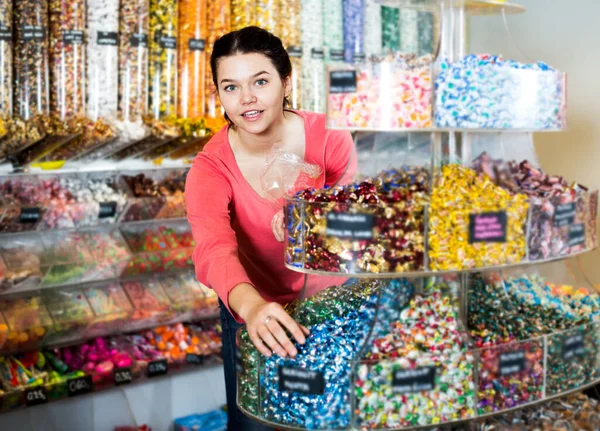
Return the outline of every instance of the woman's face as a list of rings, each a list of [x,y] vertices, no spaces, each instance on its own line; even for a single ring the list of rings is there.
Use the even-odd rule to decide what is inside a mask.
[[[250,54],[239,54],[223,58],[217,63],[218,90],[221,103],[230,120],[239,128],[251,134],[260,134],[266,131],[282,114],[284,97],[288,95],[291,88],[289,77],[283,82],[269,58],[262,54],[256,53]]]

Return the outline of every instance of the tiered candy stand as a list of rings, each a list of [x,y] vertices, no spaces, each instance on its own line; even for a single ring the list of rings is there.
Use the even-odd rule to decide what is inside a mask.
[[[329,67],[328,127],[356,130],[359,179],[353,184],[302,192],[286,201],[285,262],[289,269],[305,274],[305,287],[300,299],[287,307],[289,312],[312,331],[294,359],[259,355],[244,330],[239,335],[238,405],[247,416],[281,430],[368,430],[425,429],[486,419],[583,389],[600,381],[600,299],[580,268],[577,255],[596,248],[597,193],[574,185],[550,197],[509,188],[494,159],[530,159],[530,163],[513,164],[512,174],[528,172],[517,181],[522,189],[528,178],[538,178],[532,132],[564,129],[566,122],[566,75],[542,64],[525,66],[486,56],[466,56],[464,27],[467,14],[522,13],[523,7],[499,1],[387,0],[386,5],[432,11],[439,17],[439,53],[434,61],[399,56]],[[545,178],[553,188],[561,181]]]

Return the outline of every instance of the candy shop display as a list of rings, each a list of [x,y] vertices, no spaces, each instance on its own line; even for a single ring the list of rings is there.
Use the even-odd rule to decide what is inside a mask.
[[[147,220],[157,218],[173,218],[186,217],[184,197],[185,181],[188,170],[158,170],[156,171],[146,171],[138,173],[128,172],[123,175],[123,179],[127,184],[133,197],[127,210],[123,217],[124,222]]]
[[[323,43],[325,50],[325,58],[327,62],[339,62],[344,60],[344,49],[343,4],[343,0],[322,1],[323,13],[322,23],[323,25]]]
[[[149,51],[149,104],[150,114],[156,119],[161,119],[166,116],[172,116],[176,114],[177,80],[177,52],[178,16],[176,0],[150,0]]]
[[[375,55],[380,55],[382,52],[382,16],[381,5],[372,0],[365,0],[364,9],[365,7],[364,26],[365,30],[364,41],[364,48],[366,56]]]
[[[418,129],[432,127],[432,107],[431,56],[417,57],[411,54],[401,54],[397,53],[377,58],[371,57],[368,61],[350,66],[340,67],[333,66],[328,68],[327,126],[331,128],[341,128],[382,130]]]
[[[105,335],[117,332],[127,324],[133,311],[133,307],[130,302],[127,295],[122,287],[116,282],[111,282],[107,284],[99,284],[93,285],[83,288],[83,292],[94,314],[94,318],[87,329],[86,336],[94,337],[103,334]]]
[[[50,267],[42,263],[42,261],[45,251],[43,246],[36,235],[0,236],[0,254],[5,268],[0,283],[0,292],[16,292],[37,289],[49,268]]]
[[[531,209],[528,246],[529,259],[535,261],[573,254],[595,247],[597,239],[589,233],[596,231],[595,215],[597,206],[596,192],[589,192],[587,188],[577,184],[570,185],[563,177],[550,175],[526,160],[519,162],[492,159],[487,153],[483,153],[472,162],[473,169],[486,175],[496,184],[513,193],[522,193],[529,196]]]
[[[525,259],[526,255],[525,233],[529,206],[525,195],[521,194],[512,195],[503,189],[492,184],[488,178],[479,176],[472,170],[453,164],[444,166],[431,195],[428,229],[428,249],[429,265],[432,270],[465,269],[477,267],[517,263]]]
[[[344,60],[348,63],[360,62],[365,57],[365,0],[342,0],[343,18],[344,55]]]
[[[231,31],[236,31],[248,26],[255,25],[256,21],[256,0],[231,0]]]
[[[296,109],[303,109],[302,102],[302,59],[303,53],[302,48],[301,25],[301,0],[277,0],[278,4],[273,6],[277,8],[277,16],[274,18],[277,22],[276,35],[281,38],[283,46],[288,52],[292,66],[291,81],[291,92],[288,97],[291,108]]]
[[[279,16],[281,7],[281,0],[255,0],[256,8],[256,25],[261,28],[266,30],[272,33],[276,33],[277,29],[277,24],[279,20]]]
[[[127,294],[133,306],[133,313],[128,328],[132,330],[151,327],[164,322],[168,321],[172,314],[172,311],[169,299],[159,282],[155,280],[150,280],[145,282],[131,281],[122,283],[123,288]]]
[[[381,9],[381,42],[383,50],[388,50],[394,51],[400,49],[400,32],[398,31],[398,27],[400,20],[400,9],[394,7],[382,6]]]
[[[53,321],[52,331],[45,340],[45,344],[60,344],[72,342],[81,339],[86,332],[89,325],[94,317],[94,314],[83,292],[79,289],[66,290],[62,289],[51,289],[43,292],[44,298],[44,303],[48,310]]]
[[[12,71],[13,55],[13,42],[12,38],[13,18],[13,8],[11,0],[3,0],[0,3],[0,107],[1,117],[9,116],[13,110],[13,75]],[[0,133],[0,138],[3,137],[4,133]]]
[[[513,129],[566,129],[566,75],[541,62],[530,64],[524,64],[490,55],[470,55],[455,63],[441,62],[440,72],[436,79],[436,98],[435,122],[438,127]]]
[[[118,83],[119,59],[118,55],[119,7],[119,0],[88,0],[87,11],[88,38],[87,43],[87,107],[88,117],[93,121],[106,116],[115,114],[118,108]]]
[[[207,40],[206,53],[209,59],[212,53],[213,47],[217,39],[230,31],[231,19],[231,5],[229,0],[213,0],[208,2],[207,17],[207,32],[208,36]],[[217,96],[217,90],[212,79],[212,71],[208,67],[206,70],[206,102],[207,100],[206,112],[207,116],[213,118],[222,116],[222,109]],[[260,13],[257,9],[257,15]]]
[[[302,0],[301,7],[301,30],[302,52],[303,51],[301,69],[302,67],[301,101],[303,109],[314,112],[325,113],[325,69],[323,6],[321,0]]]
[[[415,168],[403,170],[393,170],[382,173],[380,177],[345,187],[300,192],[296,198],[289,200],[286,207],[287,233],[285,262],[288,266],[332,272],[363,273],[418,271],[424,269],[425,241],[425,206],[428,200],[429,174],[425,169]],[[354,231],[351,225],[354,219],[359,223]],[[404,237],[398,237],[398,229],[403,229]]]
[[[10,353],[26,351],[35,349],[42,344],[49,330],[52,326],[53,322],[40,296],[35,296],[27,298],[0,298],[0,312],[4,317],[8,330],[2,352]]]
[[[218,303],[218,298],[214,292],[197,281],[193,275],[187,274],[184,274],[162,278],[160,282],[170,301],[177,314],[177,318],[183,320],[197,318],[208,315],[214,315],[217,309]]]
[[[179,0],[179,23],[178,56],[179,66],[178,97],[177,101],[178,105],[177,113],[180,117],[189,118],[195,118],[204,117],[206,110],[206,79],[208,67],[208,59],[206,53],[206,42],[208,37],[207,24],[207,0]]]

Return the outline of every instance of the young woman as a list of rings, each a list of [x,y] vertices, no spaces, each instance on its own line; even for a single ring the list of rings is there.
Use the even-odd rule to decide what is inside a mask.
[[[196,158],[187,178],[186,199],[188,218],[197,244],[193,256],[198,280],[215,290],[220,299],[223,334],[223,352],[228,408],[228,429],[233,431],[264,430],[269,429],[245,417],[236,407],[235,333],[244,322],[252,341],[263,355],[295,356],[298,352],[286,332],[302,345],[309,331],[291,318],[281,305],[298,298],[304,282],[304,275],[286,269],[284,265],[283,218],[281,208],[267,197],[261,186],[261,172],[274,148],[298,156],[308,163],[318,165],[323,173],[315,181],[315,188],[335,184],[354,173],[356,161],[353,140],[348,132],[326,131],[324,115],[286,109],[291,88],[291,63],[280,39],[258,27],[248,27],[228,34],[216,41],[211,58],[213,80],[229,124],[219,131]]]

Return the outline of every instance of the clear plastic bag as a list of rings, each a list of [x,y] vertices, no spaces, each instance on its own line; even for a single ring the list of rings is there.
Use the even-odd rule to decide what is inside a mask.
[[[288,196],[293,196],[299,191],[312,187],[316,179],[323,173],[320,167],[306,162],[296,154],[288,153],[280,149],[276,149],[267,157],[267,161],[261,173],[261,185],[266,198],[274,202],[279,202],[283,205],[282,199]]]

